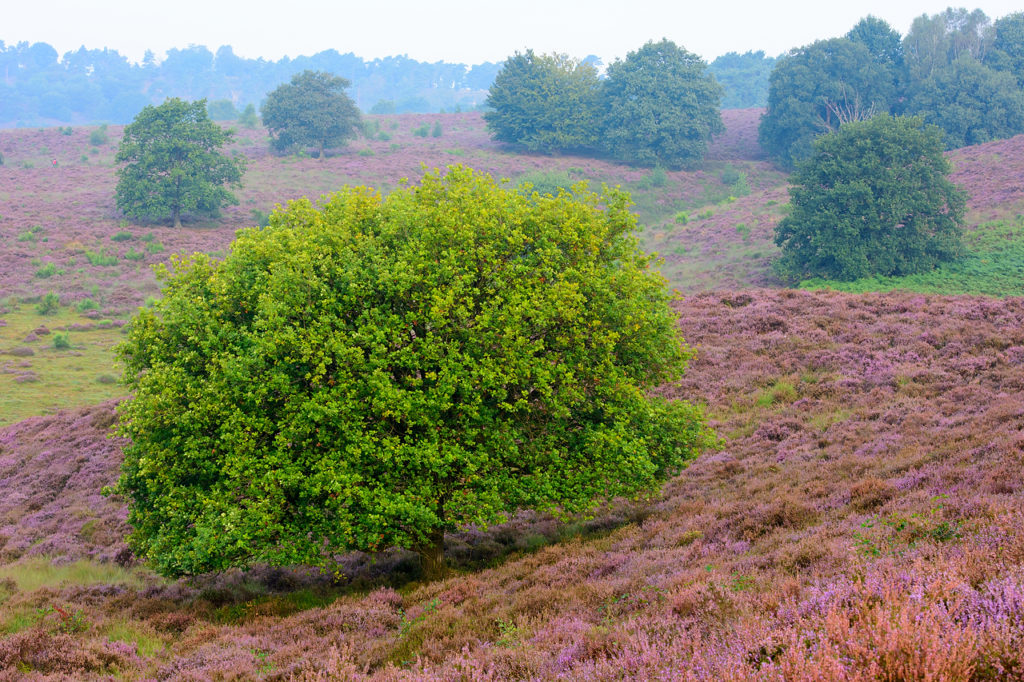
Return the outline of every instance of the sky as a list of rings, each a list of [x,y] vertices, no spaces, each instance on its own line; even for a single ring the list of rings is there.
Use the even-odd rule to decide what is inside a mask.
[[[0,28],[0,37],[6,44],[48,42],[62,55],[83,45],[89,49],[112,48],[137,63],[150,48],[160,59],[167,49],[203,45],[215,52],[221,45],[231,45],[238,56],[274,60],[333,49],[366,59],[402,55],[421,61],[475,64],[501,61],[516,51],[557,52],[580,58],[595,54],[607,64],[652,40],[668,39],[710,61],[723,53],[762,50],[771,57],[817,40],[842,35],[868,13],[881,18],[905,35],[914,17],[942,12],[947,4],[914,0],[866,0],[858,2],[824,2],[820,0],[733,1],[635,0],[592,0],[581,2],[530,0],[491,2],[484,0],[344,0],[334,1],[282,0],[183,0],[148,2],[137,0],[51,0],[39,3],[16,0],[5,7]],[[967,9],[981,8],[992,20],[1022,9],[1021,0],[986,0]]]

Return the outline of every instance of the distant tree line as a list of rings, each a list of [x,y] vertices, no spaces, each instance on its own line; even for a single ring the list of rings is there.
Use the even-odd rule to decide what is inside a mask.
[[[823,40],[791,51],[780,59],[771,74],[767,111],[758,130],[761,145],[778,165],[789,169],[812,155],[814,141],[820,134],[837,130],[844,123],[868,119],[878,114],[916,115],[943,131],[943,144],[950,149],[1024,133],[1024,11],[991,22],[981,10],[949,9],[943,13],[915,18],[907,35],[902,36],[881,19],[869,16],[859,22],[845,37]]]
[[[702,160],[712,136],[725,130],[719,112],[723,89],[708,72],[704,60],[669,41],[650,42],[609,66],[604,78],[600,78],[593,62],[576,60],[563,55],[539,55],[530,50],[508,58],[490,89],[484,116],[491,136],[495,140],[546,153],[567,152],[604,155],[620,161],[640,165],[680,168]]]
[[[160,63],[150,51],[139,65],[114,50],[81,48],[61,55],[49,44],[20,42],[9,46],[0,40],[0,127],[30,126],[107,121],[113,123],[127,123],[146,106],[175,97],[190,101],[208,99],[213,119],[231,118],[250,104],[258,108],[268,92],[305,70],[331,72],[352,82],[351,96],[362,110],[377,113],[423,112],[479,108],[501,64],[487,63],[475,65],[421,62],[401,56],[366,61],[351,53],[341,54],[331,49],[312,55],[271,61],[238,57],[229,46],[222,46],[214,53],[202,45],[170,50]]]
[[[742,53],[730,52],[720,56],[708,65],[708,70],[723,88],[724,93],[721,105],[721,109],[763,108],[767,104],[770,74],[777,60],[761,51],[751,52]]]

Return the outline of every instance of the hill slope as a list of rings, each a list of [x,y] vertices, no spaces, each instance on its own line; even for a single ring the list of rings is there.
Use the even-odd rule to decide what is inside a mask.
[[[1024,674],[1024,402],[1024,300],[753,290],[701,294],[679,304],[680,325],[701,354],[682,383],[665,391],[708,400],[710,414],[727,443],[721,452],[707,454],[667,486],[663,498],[649,506],[622,505],[571,529],[528,515],[487,533],[470,532],[451,539],[450,550],[465,572],[438,583],[383,586],[381,573],[356,554],[342,561],[352,587],[333,588],[310,576],[276,572],[167,584],[134,571],[90,585],[29,587],[16,569],[1,569],[27,585],[9,581],[0,608],[0,624],[11,633],[0,642],[0,670],[99,677],[115,670],[126,678],[433,679],[1016,679]],[[116,448],[103,439],[111,405],[33,420],[0,430],[0,482],[21,494],[1,501],[6,562],[45,553],[72,558],[119,554],[123,512],[114,502],[91,502],[97,484],[115,477]],[[81,617],[88,627],[79,633],[56,614],[32,615],[49,604]],[[383,561],[404,576],[400,554]],[[83,538],[82,526],[94,519],[98,534]],[[78,461],[95,452],[88,467]]]

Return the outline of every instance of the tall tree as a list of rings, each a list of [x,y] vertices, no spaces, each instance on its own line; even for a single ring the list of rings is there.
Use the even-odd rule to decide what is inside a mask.
[[[763,51],[742,53],[730,52],[720,56],[708,65],[708,69],[718,83],[722,85],[724,94],[721,105],[722,109],[731,109],[763,107],[767,104],[770,74],[776,61],[773,57],[767,57]]]
[[[906,107],[908,112],[922,116],[925,121],[939,126],[944,132],[946,148],[951,149],[1013,136],[1024,132],[1024,93],[1011,73],[989,68],[969,54],[965,54],[956,60],[933,71],[929,77],[915,84],[912,95]]]
[[[270,133],[272,146],[280,152],[299,146],[314,146],[318,151],[319,158],[323,160],[325,149],[343,145],[347,140],[355,137],[361,118],[358,108],[344,91],[351,83],[344,78],[324,72],[306,70],[292,77],[290,83],[283,84],[268,94],[261,108],[261,116]]]
[[[775,241],[783,250],[776,266],[778,272],[794,283],[811,277],[850,280],[873,275],[896,276],[925,271],[960,255],[965,196],[946,176],[951,167],[943,155],[942,132],[938,127],[924,124],[920,118],[881,116],[849,123],[815,141],[813,157],[799,166],[792,179],[791,212],[776,227]]]
[[[780,59],[772,73],[767,110],[759,126],[759,142],[773,160],[784,168],[790,168],[811,155],[815,138],[820,134],[836,130],[842,123],[866,119],[878,113],[889,113],[896,99],[896,89],[891,69],[878,62],[865,45],[846,38],[837,38],[818,42],[793,51]]]
[[[551,152],[590,149],[596,144],[598,128],[598,91],[600,85],[596,69],[591,63],[581,62],[562,54],[538,55],[530,50],[523,54],[517,53],[507,60],[491,85],[486,103],[489,110],[483,115],[493,140],[520,145],[531,151]]]
[[[241,231],[223,262],[198,255],[165,272],[165,297],[137,315],[119,352],[133,396],[120,405],[121,433],[129,438],[117,491],[129,498],[130,545],[166,576],[199,573],[252,563],[324,565],[345,549],[375,551],[398,545],[416,550],[428,579],[444,574],[444,533],[469,524],[494,524],[522,507],[565,513],[591,509],[604,499],[650,491],[712,442],[698,407],[651,395],[649,389],[681,375],[692,353],[683,343],[664,282],[631,233],[636,224],[626,196],[612,189],[601,197],[582,190],[555,198],[530,198],[470,169],[455,167],[382,197],[366,188],[348,188],[317,206],[303,199],[272,215],[268,228]]]
[[[226,186],[239,186],[245,165],[244,158],[232,158],[221,153],[220,149],[231,140],[232,133],[221,128],[209,119],[205,100],[186,102],[176,98],[168,100],[161,105],[145,107],[125,129],[115,160],[123,165],[117,172],[119,180],[116,187],[116,205],[125,215],[135,219],[148,220],[171,219],[175,227],[181,227],[181,216],[190,214],[217,215],[222,205],[238,203]]]
[[[661,42],[650,42],[609,66],[601,92],[601,108],[604,112],[601,143],[615,158],[631,163],[679,168],[703,159],[712,136],[725,130],[719,113],[723,89],[708,72],[704,60],[664,38]]]
[[[986,64],[997,70],[1009,72],[1016,78],[1019,86],[1024,88],[1024,12],[1017,12],[998,19],[993,26],[994,37],[992,47],[985,57]]]

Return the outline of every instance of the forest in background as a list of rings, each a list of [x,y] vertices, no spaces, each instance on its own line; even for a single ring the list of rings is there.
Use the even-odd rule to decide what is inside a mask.
[[[250,103],[258,108],[267,93],[304,70],[326,71],[346,78],[353,84],[349,93],[363,112],[385,114],[474,110],[483,106],[488,91],[503,63],[466,64],[441,62],[421,62],[403,55],[366,61],[352,53],[342,54],[332,49],[312,55],[277,60],[249,59],[236,55],[231,46],[222,46],[214,52],[201,45],[169,50],[161,62],[150,50],[139,65],[114,50],[81,48],[61,54],[46,42],[7,44],[0,40],[0,127],[39,127],[64,124],[127,123],[146,105],[162,103],[167,97],[228,103],[240,112]],[[767,102],[768,77],[775,60],[758,51],[744,54],[730,53],[715,60],[708,68],[726,88],[723,108],[761,107]],[[592,55],[585,59],[600,67],[600,60]]]

